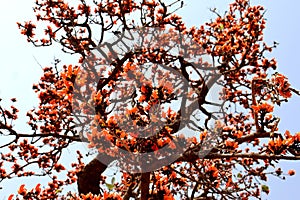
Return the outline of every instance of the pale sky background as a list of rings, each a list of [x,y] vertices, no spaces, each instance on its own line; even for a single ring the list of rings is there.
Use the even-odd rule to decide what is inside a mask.
[[[38,98],[31,88],[33,83],[37,83],[42,73],[41,69],[33,57],[35,57],[42,66],[50,65],[54,57],[61,55],[59,48],[34,48],[31,44],[27,43],[25,38],[20,34],[16,24],[17,21],[23,21],[34,18],[32,7],[35,0],[12,0],[1,2],[0,13],[1,24],[0,41],[0,57],[1,61],[0,66],[0,98],[9,103],[10,97],[15,97],[19,100],[15,105],[20,109],[19,122],[16,127],[23,132],[30,129],[24,122],[28,120],[25,116],[27,111],[37,104]],[[256,0],[251,3],[264,5],[267,10],[266,16],[267,20],[267,27],[265,33],[265,39],[270,45],[275,40],[281,44],[272,52],[271,56],[276,58],[278,62],[278,71],[287,75],[291,84],[296,88],[300,89],[299,66],[298,60],[300,55],[300,41],[298,37],[300,30],[299,22],[300,18],[300,14],[299,10],[300,4],[299,0],[276,1]],[[300,178],[300,161],[289,161],[279,163],[284,170],[295,169],[297,174],[293,177],[289,177],[284,181],[277,178],[269,177],[268,185],[270,186],[271,191],[268,196],[263,195],[263,199],[298,199]],[[215,7],[219,10],[226,10],[229,0],[186,0],[184,9],[179,12],[188,26],[199,25],[211,18],[214,17],[207,9]],[[284,104],[279,108],[275,108],[276,112],[281,118],[280,130],[284,131],[288,129],[293,133],[300,131],[300,123],[298,114],[300,114],[299,97],[294,96],[288,103]],[[0,199],[7,197],[11,192],[16,191],[22,181],[7,182],[3,190],[0,190]]]

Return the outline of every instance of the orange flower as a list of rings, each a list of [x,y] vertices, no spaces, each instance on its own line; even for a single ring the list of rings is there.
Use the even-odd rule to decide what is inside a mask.
[[[157,143],[159,147],[162,147],[165,143],[163,139],[161,138],[157,140]]]
[[[127,111],[128,114],[133,114],[138,112],[138,108],[137,107],[133,107],[135,108],[129,109]]]
[[[272,119],[272,115],[273,114],[270,113],[266,114],[265,119],[269,121],[270,120]]]
[[[126,72],[131,71],[135,71],[136,69],[136,65],[135,65],[131,62],[127,62],[126,66],[124,68],[125,73]]]
[[[290,133],[290,131],[286,130],[284,135],[285,135],[286,138],[288,138],[292,137]]]
[[[291,176],[295,175],[295,170],[290,170],[289,169],[288,174]]]
[[[278,154],[278,150],[280,152],[282,152],[282,148],[288,146],[292,145],[294,141],[294,138],[290,137],[292,138],[283,139],[280,137],[278,137],[269,141],[268,146],[269,150],[273,151],[271,152],[276,152],[276,150]]]
[[[82,194],[82,199],[85,200],[100,200],[101,199],[100,196],[92,195],[94,194],[90,193],[85,195]],[[105,191],[104,195],[104,199],[105,199],[107,198],[105,198],[107,194]],[[107,199],[108,197],[109,197],[108,195]]]
[[[218,175],[218,169],[214,166],[216,165],[211,165],[211,167],[210,165],[206,171],[207,173],[211,173],[212,177],[216,178]]]
[[[176,146],[174,142],[172,141],[169,142],[169,147],[172,149],[176,149]]]
[[[239,130],[233,135],[237,137],[237,138],[241,138],[243,136],[243,132]]]
[[[233,147],[234,149],[238,148],[238,143],[230,140],[226,140],[225,143],[226,146],[229,147]]]
[[[152,92],[152,96],[154,99],[158,99],[159,98],[158,93],[158,91],[157,90],[153,90]]]
[[[168,126],[166,126],[165,129],[169,134],[174,130]]]
[[[141,95],[138,101],[141,102],[143,102],[146,98],[146,96],[145,95]]]
[[[27,191],[25,187],[25,184],[22,184],[18,190],[18,194],[23,195],[23,196],[26,195]]]
[[[147,93],[148,90],[147,90],[146,86],[142,85],[144,86],[141,86],[141,92],[143,93]]]
[[[41,186],[40,182],[39,184],[37,184],[35,188],[35,192],[38,194],[40,194],[41,190],[40,186]]]
[[[262,104],[256,105],[252,105],[252,109],[256,112],[260,112],[259,111],[268,113],[273,112],[274,106],[267,103],[268,102],[263,102]]]
[[[227,182],[226,185],[226,187],[230,187],[232,184],[232,178],[230,177]]]
[[[204,140],[207,134],[207,130],[204,130],[204,131],[200,133],[200,139],[201,141]]]
[[[168,195],[164,195],[164,200],[174,200],[174,198],[172,194],[170,192]]]
[[[294,137],[295,141],[300,141],[300,132],[296,133]]]
[[[275,141],[273,142],[274,146],[276,146],[280,147],[282,145],[282,141],[281,137],[278,137],[272,141]]]
[[[159,149],[155,143],[151,148],[154,152],[155,151],[159,150]]]
[[[8,200],[13,200],[14,195],[12,193],[8,198]]]
[[[26,22],[24,26],[22,26],[19,22],[18,25],[20,28],[21,26],[25,28],[21,30],[21,34],[25,35],[29,37],[33,37],[35,34],[34,35],[33,31],[36,27],[36,25],[35,25],[30,22]]]
[[[281,74],[276,74],[273,78],[272,80],[277,87],[279,93],[282,97],[286,98],[290,98],[292,94],[291,93],[289,87],[290,87],[290,83],[289,83],[287,78],[283,75]]]
[[[293,144],[294,141],[293,138],[289,138],[284,140],[283,141],[283,145],[289,146]]]

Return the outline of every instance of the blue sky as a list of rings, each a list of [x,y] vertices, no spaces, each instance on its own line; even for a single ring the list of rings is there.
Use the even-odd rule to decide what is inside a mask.
[[[37,104],[38,100],[32,90],[32,84],[37,82],[42,73],[42,71],[35,59],[35,57],[42,66],[46,66],[52,63],[54,57],[61,55],[57,48],[34,48],[19,33],[16,22],[34,18],[32,8],[34,0],[13,0],[1,2],[0,12],[1,22],[0,42],[1,46],[0,51],[0,57],[1,61],[0,68],[1,75],[0,82],[0,97],[4,99],[9,99],[16,96],[18,99],[16,106],[20,108],[20,116],[19,123],[16,125],[19,130],[25,131],[30,129],[25,124],[26,117],[24,117],[27,111]],[[251,4],[259,4],[264,5],[267,10],[266,16],[267,20],[267,27],[265,33],[265,40],[271,44],[275,40],[281,44],[272,52],[271,56],[276,58],[278,62],[278,71],[288,76],[291,84],[296,88],[300,88],[300,73],[298,60],[300,55],[300,41],[297,37],[300,30],[299,22],[300,18],[300,11],[299,13],[300,2],[296,0],[279,1],[253,0]],[[214,16],[209,12],[209,8],[215,7],[219,10],[226,10],[229,0],[186,0],[186,6],[179,12],[188,26],[201,24]],[[279,165],[286,170],[293,168],[299,172],[293,177],[287,177],[287,180],[283,181],[277,178],[270,178],[269,183],[271,190],[270,195],[264,197],[264,199],[297,199],[298,191],[300,180],[300,161],[283,162]],[[288,103],[276,108],[276,112],[281,118],[280,130],[284,131],[288,129],[293,133],[300,131],[300,121],[298,115],[300,112],[299,101],[299,97],[294,96]],[[10,184],[10,191],[15,191],[17,186],[15,184]],[[0,200],[9,191],[0,191]]]

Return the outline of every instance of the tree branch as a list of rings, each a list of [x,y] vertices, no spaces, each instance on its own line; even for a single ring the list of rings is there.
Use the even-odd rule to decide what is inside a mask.
[[[141,183],[140,189],[141,191],[141,198],[139,199],[144,200],[148,200],[149,192],[150,176],[150,172],[145,172],[147,173],[142,173],[141,176],[141,181],[140,179]]]
[[[82,171],[77,174],[78,178],[77,185],[78,183],[78,190],[79,194],[86,194],[90,193],[98,195],[100,192],[100,186],[99,186],[101,175],[106,169],[107,165],[102,163],[99,159],[100,158],[96,157],[89,163],[84,167]],[[107,156],[103,159],[106,159],[104,163],[110,163],[107,161],[113,161],[113,157]],[[104,155],[101,155],[102,159]]]

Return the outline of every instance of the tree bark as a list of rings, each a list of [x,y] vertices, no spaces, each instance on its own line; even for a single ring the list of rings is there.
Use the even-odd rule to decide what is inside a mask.
[[[149,195],[149,191],[150,177],[150,172],[144,172],[146,173],[142,173],[141,176],[141,189],[140,187],[141,192],[141,196],[140,200],[148,200]]]
[[[96,195],[100,194],[100,188],[99,184],[101,175],[106,169],[107,165],[102,163],[97,156],[96,158],[95,158],[83,168],[84,169],[77,174],[78,180],[77,179],[78,190],[79,194],[86,194],[91,193]],[[107,156],[107,157],[104,158],[107,159],[105,163],[109,163],[109,162],[113,161],[113,158]]]

